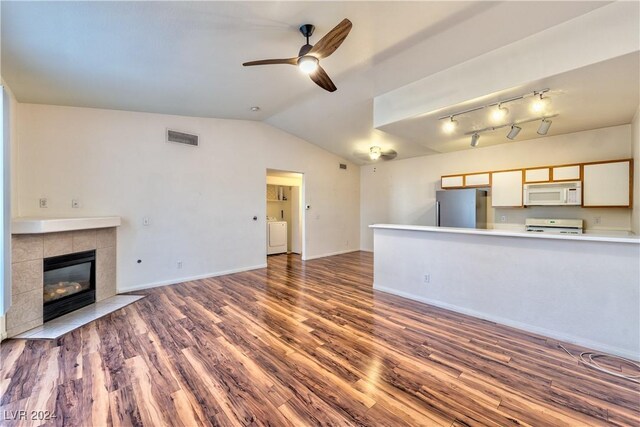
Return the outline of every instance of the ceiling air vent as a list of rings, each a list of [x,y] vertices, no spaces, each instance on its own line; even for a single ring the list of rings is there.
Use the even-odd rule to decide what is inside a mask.
[[[193,146],[198,146],[199,142],[199,138],[198,135],[190,134],[173,130],[167,129],[167,141],[182,144]]]

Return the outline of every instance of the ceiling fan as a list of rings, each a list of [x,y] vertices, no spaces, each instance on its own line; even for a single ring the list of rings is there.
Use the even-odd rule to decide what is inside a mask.
[[[383,150],[378,146],[371,146],[368,152],[358,152],[354,153],[355,157],[366,161],[391,160],[395,159],[397,156],[397,152],[391,149]]]
[[[319,64],[319,60],[330,56],[342,43],[346,38],[352,28],[352,24],[350,20],[344,19],[323,37],[314,45],[309,44],[309,39],[312,35],[315,29],[314,25],[308,24],[300,26],[300,31],[306,39],[306,44],[301,47],[297,57],[281,59],[271,59],[254,61],[243,63],[243,66],[267,65],[276,64],[286,64],[298,66],[300,70],[309,75],[311,79],[318,85],[329,92],[334,92],[337,88],[324,70]]]

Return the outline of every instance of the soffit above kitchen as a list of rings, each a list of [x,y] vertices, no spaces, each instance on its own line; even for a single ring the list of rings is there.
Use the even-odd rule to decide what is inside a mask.
[[[636,52],[568,72],[560,74],[457,104],[428,113],[382,126],[382,130],[391,134],[411,141],[435,152],[440,153],[471,149],[471,138],[474,132],[479,131],[478,147],[482,147],[626,124],[631,122],[640,102],[640,54]],[[551,122],[548,132],[542,135],[538,133],[543,118]],[[540,97],[533,94],[543,90],[543,108],[537,112],[534,105]],[[523,96],[523,98],[501,103],[503,117],[495,118],[499,102]],[[514,139],[506,138],[513,125],[521,129]],[[445,122],[449,122],[452,115],[455,124],[451,132],[446,130]]]

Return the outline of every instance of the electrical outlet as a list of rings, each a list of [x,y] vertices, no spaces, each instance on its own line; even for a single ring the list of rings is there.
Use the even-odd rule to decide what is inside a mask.
[[[181,261],[177,261],[177,267],[178,269],[182,269],[183,265],[183,262]]]
[[[149,226],[151,223],[151,221],[149,217],[144,217],[143,220],[143,226]]]
[[[500,218],[500,220],[503,224],[504,223],[507,221],[507,217],[506,215],[502,215]]]
[[[425,274],[423,278],[424,283],[430,283],[430,274]]]
[[[75,199],[72,199],[71,207],[74,208],[80,208],[80,204],[79,200]]]
[[[48,208],[48,202],[47,198],[40,198],[39,201],[39,207],[42,208]]]
[[[593,222],[596,226],[597,225],[601,224],[601,217],[599,216],[595,216],[597,217],[593,217]]]

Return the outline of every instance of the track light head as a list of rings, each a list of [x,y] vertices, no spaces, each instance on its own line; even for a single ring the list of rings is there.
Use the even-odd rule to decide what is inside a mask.
[[[545,135],[547,134],[552,123],[552,121],[547,119],[543,118],[537,131],[538,135]]]
[[[531,110],[535,113],[539,113],[543,112],[546,108],[548,102],[548,98],[543,98],[543,93],[539,93],[536,98],[531,105]]]
[[[491,119],[495,122],[499,122],[504,119],[507,115],[509,111],[506,107],[502,107],[502,103],[499,103],[496,108],[492,111],[491,115]]]
[[[515,125],[511,125],[510,131],[508,132],[507,137],[508,139],[512,140],[516,138],[519,133],[522,129],[521,127]]]
[[[443,123],[442,128],[444,132],[449,134],[453,132],[457,126],[457,121],[453,119],[453,116],[450,116],[448,120]]]
[[[472,135],[471,140],[470,146],[472,147],[476,147],[478,145],[480,136],[477,132]]]

